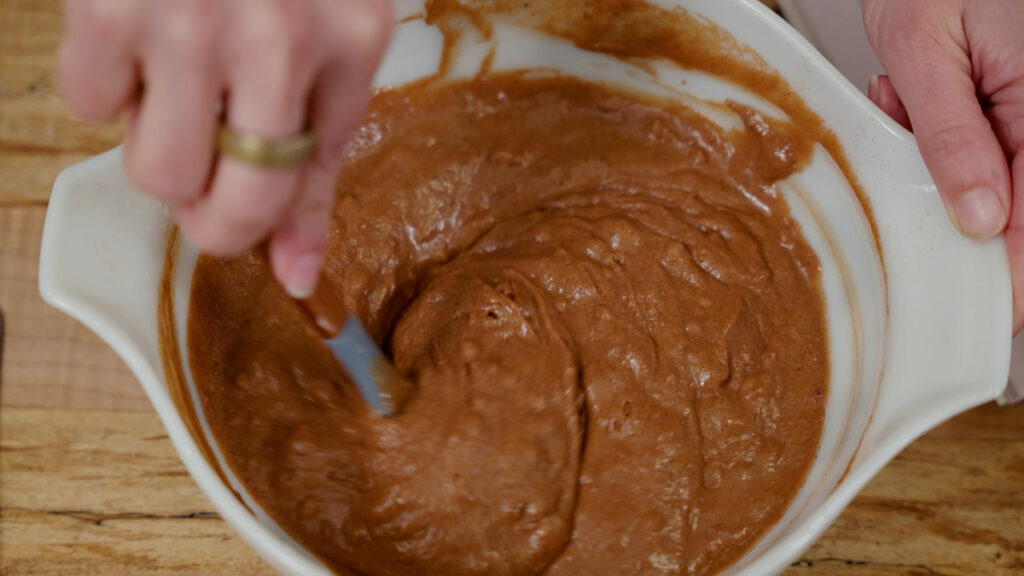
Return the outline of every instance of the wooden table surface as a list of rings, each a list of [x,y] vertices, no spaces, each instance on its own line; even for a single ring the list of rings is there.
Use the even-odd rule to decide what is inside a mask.
[[[0,309],[4,323],[0,365],[0,574],[267,574],[271,572],[222,521],[186,473],[142,391],[121,361],[85,327],[45,306],[36,290],[39,242],[51,184],[60,169],[118,144],[120,126],[89,126],[70,118],[56,92],[53,57],[62,26],[57,0],[0,0]],[[853,575],[922,574],[937,575],[1024,574],[1024,406],[1003,409],[989,404],[961,416],[921,438],[899,456],[860,495],[814,547],[788,571],[789,575]]]

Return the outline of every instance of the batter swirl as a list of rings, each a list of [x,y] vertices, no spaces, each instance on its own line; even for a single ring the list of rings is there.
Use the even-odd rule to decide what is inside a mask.
[[[491,77],[442,86],[416,86],[378,95],[352,146],[339,186],[327,270],[348,305],[389,350],[397,367],[416,382],[416,391],[400,416],[385,420],[368,411],[316,333],[254,255],[222,260],[201,256],[194,278],[188,334],[191,367],[209,423],[228,461],[261,506],[291,535],[342,574],[708,574],[729,565],[774,522],[800,485],[819,443],[828,373],[827,344],[818,263],[772,184],[804,166],[813,142],[800,128],[733,106],[746,128],[728,132],[689,110],[564,78]]]

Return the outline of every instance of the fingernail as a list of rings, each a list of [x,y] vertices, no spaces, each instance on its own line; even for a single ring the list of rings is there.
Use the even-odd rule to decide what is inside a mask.
[[[961,195],[956,201],[954,207],[956,225],[963,234],[976,239],[988,239],[999,233],[1005,225],[1006,219],[1006,211],[998,196],[991,190],[987,188],[977,188]]]
[[[297,256],[291,263],[288,269],[288,275],[285,284],[286,291],[292,298],[299,299],[309,298],[314,293],[319,279],[323,258],[320,253],[308,253]]]
[[[873,94],[877,93],[878,87],[879,75],[872,73],[870,76],[868,92],[869,97],[873,97]]]

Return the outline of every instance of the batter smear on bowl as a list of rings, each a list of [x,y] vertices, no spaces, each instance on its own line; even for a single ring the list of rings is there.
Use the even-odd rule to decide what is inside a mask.
[[[195,271],[187,332],[191,368],[209,424],[228,462],[254,498],[281,527],[340,574],[710,574],[734,562],[777,519],[800,486],[819,445],[828,375],[826,325],[818,262],[773,184],[808,163],[814,144],[803,128],[732,105],[742,128],[728,131],[682,106],[649,100],[573,79],[499,75],[446,84],[418,85],[380,93],[355,138],[340,182],[326,273],[417,389],[399,416],[387,420],[369,411],[308,321],[253,254],[231,259],[200,258]]]

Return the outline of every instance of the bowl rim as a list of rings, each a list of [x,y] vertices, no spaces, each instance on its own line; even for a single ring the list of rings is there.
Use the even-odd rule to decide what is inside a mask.
[[[719,0],[725,10],[746,11],[776,40],[782,39],[802,60],[814,82],[828,84],[871,123],[904,166],[900,200],[909,206],[896,206],[891,214],[875,209],[888,283],[886,288],[891,308],[887,333],[886,362],[905,359],[904,365],[930,358],[927,346],[911,345],[919,316],[903,317],[902,307],[913,309],[914,273],[920,273],[921,265],[905,258],[922,247],[897,226],[910,207],[928,211],[933,241],[956,248],[954,263],[973,264],[993,283],[988,287],[968,286],[985,296],[961,319],[985,337],[967,347],[985,360],[971,364],[982,384],[955,390],[959,395],[913,418],[902,419],[898,408],[881,415],[871,424],[874,435],[865,434],[863,456],[828,496],[807,529],[784,537],[740,572],[744,574],[766,574],[785,568],[818,538],[862,487],[904,447],[928,429],[956,413],[1000,396],[1009,370],[1011,293],[1004,243],[999,239],[983,244],[963,241],[948,222],[943,211],[935,214],[936,195],[911,135],[879,111],[803,38],[757,0]],[[149,324],[117,315],[115,301],[91,284],[86,290],[81,283],[98,281],[73,275],[84,266],[98,264],[83,253],[82,239],[96,234],[104,225],[117,228],[116,238],[145,233],[130,229],[88,204],[97,202],[96,190],[117,190],[121,213],[127,209],[145,212],[152,222],[167,218],[160,206],[137,195],[121,176],[121,152],[118,148],[64,170],[57,178],[44,227],[39,283],[43,300],[85,323],[122,357],[144,387],[189,472],[233,529],[276,569],[293,574],[333,574],[302,551],[283,543],[257,522],[226,487],[202,455],[167,392],[161,365],[135,341]],[[915,376],[902,364],[897,371],[887,364],[882,383]],[[100,284],[113,279],[131,280],[117,274],[137,274],[130,263],[121,262]],[[147,270],[136,279],[138,284],[155,283],[154,271]],[[126,249],[115,238],[105,240],[112,251]],[[695,2],[688,0],[668,0],[673,5],[685,7]],[[897,408],[906,406],[906,401],[895,398]],[[77,268],[70,262],[77,257],[83,260]],[[890,244],[901,242],[908,246],[898,249]],[[100,268],[109,267],[110,262],[100,262]]]

